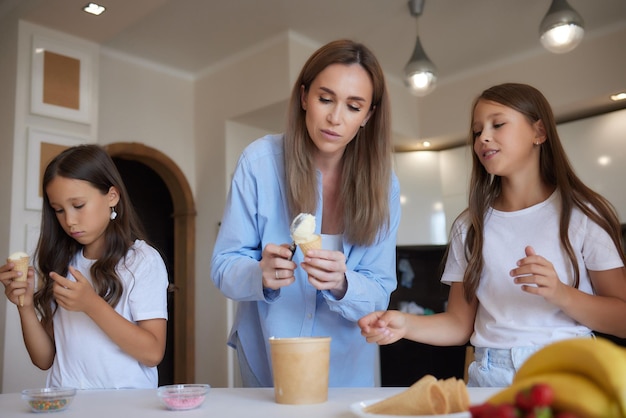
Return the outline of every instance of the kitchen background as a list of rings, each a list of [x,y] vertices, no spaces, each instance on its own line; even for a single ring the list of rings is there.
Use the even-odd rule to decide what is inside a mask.
[[[176,286],[186,285],[187,310],[178,319],[185,329],[182,378],[219,387],[236,384],[232,351],[225,344],[234,306],[219,294],[208,277],[210,257],[230,178],[238,154],[245,145],[262,134],[281,131],[283,110],[293,81],[306,58],[327,39],[313,39],[289,29],[260,39],[243,51],[197,72],[181,71],[116,49],[114,43],[100,43],[22,18],[41,4],[67,4],[71,1],[0,1],[0,152],[0,254],[22,249],[32,250],[40,219],[36,181],[41,156],[36,145],[49,142],[59,145],[88,142],[139,150],[140,157],[156,167],[170,189],[175,207],[185,200],[187,212],[175,214],[188,220],[186,251],[176,254],[176,261],[186,266],[185,274],[176,277]],[[624,193],[626,112],[623,105],[600,105],[602,98],[626,88],[626,54],[626,12],[622,2],[570,2],[584,15],[584,9],[615,7],[614,20],[587,33],[581,45],[568,54],[554,55],[542,49],[536,38],[536,27],[549,2],[534,0],[528,3],[536,16],[518,19],[532,22],[533,45],[482,65],[477,64],[441,78],[437,90],[423,98],[412,97],[391,68],[387,79],[392,100],[394,136],[401,141],[413,141],[417,150],[425,139],[450,139],[460,145],[467,130],[471,100],[485,87],[508,80],[533,84],[545,93],[562,123],[558,128],[573,163],[583,180],[610,199],[625,220],[626,205]],[[404,197],[403,216],[398,245],[425,245],[445,243],[450,222],[465,207],[469,152],[463,145],[435,151],[424,150],[395,153],[395,161]],[[33,47],[38,42],[51,44],[62,52],[75,53],[87,69],[86,114],[49,115],[33,107],[32,88],[38,77]],[[23,346],[16,308],[0,297],[0,364],[2,393],[42,386],[44,373],[33,367]],[[414,26],[403,1],[384,2],[399,10],[412,38],[398,68],[404,65],[414,42]],[[474,27],[456,33],[466,37],[483,26],[478,21],[468,19]],[[492,47],[490,43],[474,41],[477,54]],[[428,52],[434,62],[446,56],[447,52]],[[364,39],[366,33],[346,31],[346,35]],[[505,35],[496,31],[486,35],[501,38]],[[424,15],[422,29],[428,28]],[[454,5],[452,0],[438,4]]]

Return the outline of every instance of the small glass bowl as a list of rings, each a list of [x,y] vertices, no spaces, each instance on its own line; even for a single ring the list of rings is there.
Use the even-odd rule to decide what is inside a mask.
[[[32,411],[37,413],[46,412],[53,412],[62,411],[69,407],[76,393],[76,388],[58,387],[52,387],[50,388],[28,389],[21,391],[22,398],[27,401],[28,404]]]
[[[208,392],[209,392],[210,386],[206,384],[173,384],[159,387],[157,391],[158,396],[166,407],[171,410],[185,410],[197,408],[202,405]]]

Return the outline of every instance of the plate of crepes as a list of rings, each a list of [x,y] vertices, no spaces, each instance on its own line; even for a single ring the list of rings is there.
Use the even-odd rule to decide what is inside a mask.
[[[446,379],[438,379],[431,375],[426,375],[402,392],[387,398],[362,401],[351,404],[349,409],[356,415],[363,418],[394,418],[400,416],[405,416],[425,418],[471,418],[469,410],[470,402],[469,395],[464,381],[453,377]]]

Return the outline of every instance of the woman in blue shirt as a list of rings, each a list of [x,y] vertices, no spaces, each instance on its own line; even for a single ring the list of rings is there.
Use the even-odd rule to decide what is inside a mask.
[[[212,280],[225,296],[238,302],[237,316],[229,339],[229,345],[236,348],[244,387],[273,386],[268,337],[327,336],[332,337],[329,386],[374,386],[377,347],[367,344],[361,336],[356,320],[374,310],[387,309],[390,294],[396,287],[395,248],[400,212],[398,180],[392,170],[389,101],[382,70],[374,55],[363,45],[347,40],[338,40],[321,47],[306,62],[293,88],[289,105],[287,131],[282,135],[269,135],[252,142],[241,155],[233,178],[212,259]],[[289,249],[291,220],[299,213],[313,213],[317,220],[316,233],[322,235],[322,249],[291,253]]]

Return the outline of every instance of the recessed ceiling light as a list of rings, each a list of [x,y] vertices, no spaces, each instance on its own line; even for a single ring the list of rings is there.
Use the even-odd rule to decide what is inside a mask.
[[[626,92],[622,92],[615,94],[610,96],[610,97],[612,101],[616,101],[625,100],[626,98]]]
[[[83,11],[97,16],[103,13],[106,9],[102,6],[95,3],[88,3],[87,5],[83,7]]]
[[[425,148],[427,148],[431,146],[431,143],[428,141],[423,141],[422,144]]]

